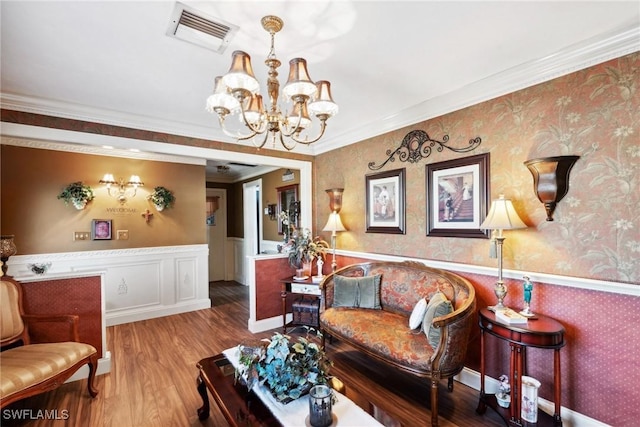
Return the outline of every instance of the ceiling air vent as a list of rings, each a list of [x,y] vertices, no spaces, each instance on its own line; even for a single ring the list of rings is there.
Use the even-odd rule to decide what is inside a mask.
[[[216,18],[207,15],[202,12],[177,2],[172,14],[169,27],[167,30],[167,35],[205,48],[222,54],[225,50],[237,32],[239,27]]]

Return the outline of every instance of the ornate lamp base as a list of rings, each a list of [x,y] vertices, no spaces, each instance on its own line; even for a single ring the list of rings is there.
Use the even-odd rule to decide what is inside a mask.
[[[494,292],[498,300],[497,304],[493,306],[489,306],[488,309],[493,312],[505,310],[508,308],[503,303],[504,298],[507,294],[507,290],[502,281],[498,281],[495,285]]]

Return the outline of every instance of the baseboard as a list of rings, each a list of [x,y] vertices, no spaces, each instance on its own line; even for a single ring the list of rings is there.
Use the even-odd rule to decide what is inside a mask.
[[[253,322],[252,323],[251,318],[248,322],[248,330],[253,333],[257,333],[262,332],[267,330],[276,329],[282,328],[282,316],[277,316]],[[286,319],[289,323],[292,319],[292,314],[288,312]]]
[[[204,309],[211,308],[211,300],[208,298],[167,306],[159,306],[147,307],[140,309],[133,309],[120,312],[112,312],[106,314],[106,326],[111,326],[154,318],[169,316],[182,313]]]
[[[111,354],[108,350],[104,357],[98,360],[98,367],[95,375],[100,375],[108,373],[111,371]],[[89,374],[89,365],[84,365],[69,378],[66,382],[70,382],[87,379]]]
[[[561,416],[564,427],[610,427],[609,425],[569,409],[565,407],[561,406]],[[480,373],[474,370],[465,367],[455,378],[455,380],[478,391],[480,390]],[[495,379],[485,375],[485,392],[492,394],[497,391],[499,382]],[[554,403],[545,399],[539,397],[539,409],[551,415],[554,413]]]

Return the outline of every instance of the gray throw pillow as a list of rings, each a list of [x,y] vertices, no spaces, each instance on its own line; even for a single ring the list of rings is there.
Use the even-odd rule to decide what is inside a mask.
[[[451,303],[442,292],[439,291],[433,295],[429,301],[423,322],[423,329],[431,346],[435,349],[439,343],[441,333],[441,329],[432,327],[433,319],[453,312],[453,307]]]
[[[380,290],[381,274],[372,276],[356,277],[334,276],[334,296],[333,307],[351,307],[375,309],[381,309],[380,298]]]

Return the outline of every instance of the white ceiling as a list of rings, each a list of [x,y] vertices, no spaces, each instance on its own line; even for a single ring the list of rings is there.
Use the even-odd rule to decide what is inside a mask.
[[[186,1],[182,2],[210,16],[239,26],[239,31],[222,55],[166,35],[175,1],[5,1],[1,1],[1,105],[5,108],[234,143],[238,143],[221,133],[216,118],[204,110],[205,101],[212,89],[214,77],[227,72],[233,50],[245,50],[251,55],[254,71],[263,88],[266,77],[265,59],[269,49],[269,35],[260,27],[260,17],[274,13],[286,21],[283,30],[276,35],[275,50],[282,63],[279,80],[283,86],[288,72],[288,60],[299,55],[307,59],[311,79],[331,81],[334,98],[340,107],[340,113],[329,120],[326,137],[309,148],[297,147],[295,151],[316,154],[433,117],[635,51],[640,51],[640,7],[638,1],[471,1],[465,2],[443,1]]]

